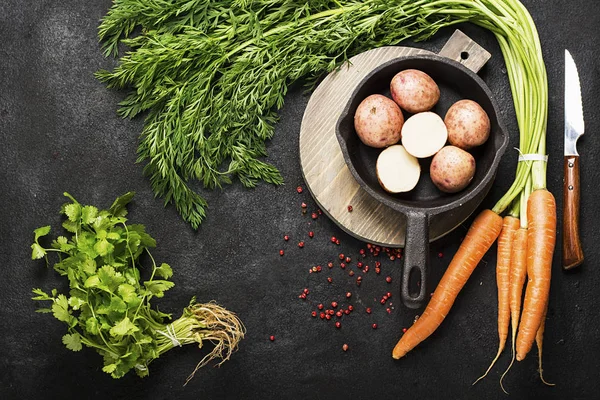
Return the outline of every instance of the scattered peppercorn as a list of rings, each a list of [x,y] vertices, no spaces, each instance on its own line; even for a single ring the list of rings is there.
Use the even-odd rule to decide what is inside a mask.
[[[284,235],[284,240],[287,241],[289,240],[289,236],[288,235]]]
[[[348,349],[349,347],[347,344],[343,344],[342,348],[345,353]]]
[[[344,314],[349,315],[350,314],[350,310],[348,309],[347,308],[344,312]]]
[[[300,248],[303,248],[304,246],[304,242],[302,241],[301,240],[298,244],[299,249]]]
[[[338,303],[334,301],[334,302],[331,303],[332,308],[337,308],[338,304]]]
[[[336,239],[335,243],[336,245],[340,245],[340,240],[338,239]]]
[[[351,270],[349,273],[349,276],[352,276],[350,277],[354,276],[355,272],[354,274],[354,271]]]
[[[391,292],[387,292],[386,294],[387,298],[391,298],[392,297],[392,293]]]
[[[407,329],[408,328],[403,328],[402,331],[404,333],[406,333]]]
[[[317,267],[316,265],[316,270],[317,272],[321,272],[322,270],[322,268],[319,264]]]
[[[348,308],[349,311],[353,311],[353,309],[354,309],[352,305],[349,305]]]
[[[317,213],[313,212],[311,215],[311,218],[314,220],[316,220],[318,217]]]
[[[312,311],[311,313],[312,317],[316,317],[317,316],[317,312],[316,311]]]
[[[352,293],[351,292],[347,292],[346,294],[346,298],[350,298],[352,295]]]
[[[351,258],[350,257],[346,257],[345,261],[349,264],[351,262]]]
[[[330,240],[332,243],[335,243],[336,241],[337,240],[335,236],[332,236]]]
[[[343,315],[343,311],[341,310],[339,311],[337,311],[335,315],[339,318],[341,318]]]
[[[348,205],[347,208],[348,212],[352,212],[353,210],[353,209],[352,205]]]
[[[274,341],[275,340],[275,336],[271,335],[269,339],[271,340],[269,341]]]
[[[369,314],[371,314],[372,311],[371,308],[366,308],[366,312]]]
[[[389,283],[391,283],[392,282],[392,278],[389,276],[386,277],[386,282]]]
[[[280,256],[283,256],[284,254],[284,250],[280,250],[279,252]]]
[[[438,253],[438,258],[442,258],[443,257],[443,253],[441,252]]]
[[[299,186],[297,188],[296,187],[297,193],[301,194],[303,192],[303,188],[300,186]]]
[[[346,267],[346,265],[343,261],[341,264],[340,262],[340,267],[343,269],[347,268]]]
[[[332,283],[332,278],[330,277],[327,278],[328,283]]]
[[[314,233],[313,231],[309,231],[308,234],[309,238],[313,238],[314,237]]]
[[[324,319],[325,318],[325,314],[326,313],[322,312],[319,314],[320,318],[320,319]]]
[[[301,208],[305,209],[306,207],[307,209],[307,204],[303,202],[301,204]]]
[[[373,329],[377,329],[377,324],[375,323],[371,325],[373,326],[372,327]]]
[[[337,321],[336,320],[335,327],[339,329],[340,327],[341,329],[341,322]]]
[[[326,320],[330,320],[331,319],[331,315],[327,314],[325,316]]]
[[[338,256],[340,260],[343,260],[345,257],[343,253],[340,253]]]

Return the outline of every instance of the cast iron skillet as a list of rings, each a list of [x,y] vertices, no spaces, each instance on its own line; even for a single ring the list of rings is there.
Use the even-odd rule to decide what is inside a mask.
[[[487,86],[476,74],[459,63],[444,57],[433,55],[418,55],[398,58],[381,65],[369,73],[356,88],[338,120],[336,134],[348,167],[360,186],[378,201],[406,216],[406,228],[404,248],[404,266],[401,292],[403,303],[409,308],[418,308],[423,304],[428,292],[426,282],[429,257],[429,242],[447,234],[466,220],[478,206],[491,188],[500,160],[508,144],[508,136],[499,118],[497,107]],[[391,98],[389,85],[394,75],[403,69],[418,69],[430,75],[440,87],[441,96],[439,101],[432,111],[444,118],[446,111],[454,102],[464,98],[473,100],[480,104],[487,113],[491,122],[490,139],[483,145],[470,151],[476,159],[476,173],[469,186],[459,193],[447,194],[440,191],[434,186],[429,176],[430,158],[420,160],[422,171],[420,179],[415,189],[408,193],[390,194],[383,190],[377,180],[375,165],[381,149],[370,148],[361,142],[354,129],[354,114],[361,101],[371,94],[382,94]],[[411,292],[409,282],[415,282],[420,278],[420,289]],[[406,120],[411,115],[403,111]]]

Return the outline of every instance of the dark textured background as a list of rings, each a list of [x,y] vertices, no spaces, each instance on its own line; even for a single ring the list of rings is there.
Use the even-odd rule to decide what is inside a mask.
[[[0,398],[63,398],[184,399],[257,398],[418,398],[505,398],[497,382],[510,357],[506,351],[488,378],[473,388],[470,383],[485,370],[497,347],[496,321],[495,256],[490,252],[467,284],[442,327],[431,338],[399,362],[389,356],[402,327],[408,326],[417,312],[397,306],[390,316],[374,299],[389,289],[398,297],[400,263],[384,262],[382,277],[369,272],[358,289],[341,269],[310,276],[307,268],[335,257],[340,250],[355,257],[362,245],[323,216],[314,222],[300,213],[300,201],[307,201],[310,212],[316,207],[306,192],[299,196],[294,189],[302,183],[298,155],[298,132],[308,97],[296,86],[286,98],[275,138],[269,144],[270,159],[282,172],[287,185],[276,187],[263,184],[251,191],[238,184],[205,194],[211,205],[207,219],[195,233],[182,221],[172,207],[164,208],[160,199],[155,199],[140,165],[135,164],[137,139],[143,120],[121,120],[114,111],[125,93],[110,91],[92,77],[95,70],[110,67],[115,61],[103,58],[95,38],[98,22],[112,2],[2,0],[0,4],[0,213],[0,324]],[[203,368],[189,385],[183,388],[184,379],[204,353],[190,346],[172,351],[151,365],[151,376],[142,380],[133,374],[117,381],[101,371],[101,359],[94,351],[69,352],[60,342],[65,327],[48,315],[35,314],[30,288],[64,287],[53,271],[29,259],[33,228],[50,223],[58,231],[63,190],[84,203],[107,207],[116,196],[130,190],[138,192],[130,214],[131,221],[145,224],[159,243],[153,256],[174,266],[176,287],[159,303],[162,310],[178,314],[194,294],[202,301],[214,299],[239,314],[249,331],[238,352],[220,368]],[[599,150],[600,66],[600,7],[597,1],[554,1],[524,0],[538,25],[548,69],[550,88],[548,188],[557,195],[560,210],[562,186],[563,48],[571,49],[580,71],[588,136],[581,140],[582,168],[582,228],[587,261],[576,273],[563,273],[559,267],[560,246],[556,253],[545,341],[545,377],[558,385],[551,389],[539,383],[535,350],[513,369],[505,381],[512,398],[600,398],[600,316],[597,219],[600,209],[597,201],[598,173],[594,164]],[[494,38],[488,32],[466,25],[463,30],[494,54],[481,74],[495,94],[515,146],[517,131],[503,61]],[[354,291],[355,314],[344,319],[341,331],[309,315],[317,302],[339,299],[348,290]],[[463,227],[432,245],[432,282],[437,282],[467,228]],[[509,150],[503,159],[496,184],[483,206],[491,206],[511,184],[517,153]],[[437,52],[453,30],[443,30],[431,41],[417,45]],[[295,245],[311,228],[317,235],[301,250]],[[296,297],[305,286],[311,288],[310,301],[302,302]],[[327,241],[332,234],[342,239],[338,248]],[[336,280],[332,287],[323,282],[329,274]],[[396,278],[391,286],[385,283],[384,274]],[[285,245],[281,237],[287,232],[293,239]],[[373,305],[375,311],[368,317],[363,308]],[[343,343],[351,345],[347,353],[340,351]],[[280,248],[288,250],[284,258],[277,255]]]

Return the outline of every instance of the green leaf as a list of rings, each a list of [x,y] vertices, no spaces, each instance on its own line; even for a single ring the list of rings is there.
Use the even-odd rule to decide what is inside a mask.
[[[170,278],[173,274],[172,268],[167,264],[166,263],[162,263],[159,267],[156,268],[156,274],[161,277],[165,279],[166,279]]]
[[[31,257],[34,260],[43,258],[46,254],[47,254],[45,249],[43,247],[36,243],[35,243],[31,245],[32,252]]]
[[[66,216],[67,216],[69,221],[74,222],[79,222],[79,221],[81,217],[81,206],[78,204],[69,204],[65,206],[64,212]]]
[[[98,210],[96,207],[87,205],[83,207],[81,211],[81,215],[82,223],[87,224],[92,224],[95,220],[98,214]]]
[[[94,250],[101,256],[105,256],[113,252],[114,248],[114,245],[113,245],[105,239],[98,241],[94,246]]]
[[[114,364],[109,364],[104,366],[102,369],[105,373],[110,373],[114,372],[117,367],[117,365],[113,363]]]
[[[82,349],[82,345],[79,334],[65,334],[62,339],[62,341],[68,349],[76,352],[81,350]]]
[[[75,310],[79,310],[79,309],[83,304],[87,304],[85,300],[78,297],[72,296],[68,299],[68,303],[71,308]]]
[[[33,293],[37,295],[38,296],[32,297],[32,300],[37,300],[44,301],[53,300],[53,298],[39,288],[36,288],[32,290]]]
[[[49,226],[45,226],[35,229],[34,232],[35,237],[34,241],[36,241],[37,242],[40,237],[48,235],[51,229],[52,228],[48,225]]]
[[[98,321],[95,317],[91,317],[86,320],[85,326],[86,330],[86,331],[93,335],[95,335],[99,334],[100,328]]]
[[[139,300],[136,290],[132,285],[126,284],[121,284],[118,288],[117,292],[125,302],[129,304],[132,303],[137,302],[137,300]]]
[[[119,297],[113,296],[111,299],[109,308],[110,307],[111,311],[119,313],[123,313],[127,310],[127,306],[125,302]]]
[[[109,232],[106,237],[108,239],[113,240],[117,240],[121,239],[121,234],[117,233],[119,232]]]
[[[70,221],[71,220],[67,220],[62,223],[63,228],[67,230],[68,232],[75,233],[78,231],[79,225],[78,223]]]
[[[120,336],[131,335],[140,329],[132,323],[128,317],[126,317],[111,328],[109,332],[111,336],[116,337]]]
[[[59,236],[52,244],[53,247],[60,250],[64,252],[68,252],[76,247],[71,243],[69,243],[67,238],[63,236]]]
[[[145,228],[145,226],[141,224],[132,224],[128,226],[128,229],[130,233],[134,232],[138,234],[140,239],[140,243],[145,246],[153,248],[156,247],[156,243],[155,239],[150,236],[150,235],[146,233]]]
[[[115,216],[122,217],[127,216],[127,211],[126,206],[130,203],[136,193],[132,191],[126,193],[115,200],[109,209],[109,212]]]
[[[172,282],[163,280],[154,280],[152,281],[145,281],[144,284],[147,290],[151,292],[155,296],[160,298],[164,296],[164,292],[176,285]]]
[[[52,311],[54,316],[57,320],[65,322],[70,323],[72,317],[69,311],[68,301],[65,295],[61,294],[54,300],[54,304],[52,306]]]
[[[96,273],[96,261],[90,257],[86,257],[84,262],[81,265],[82,269],[87,275],[91,275]]]
[[[84,287],[89,288],[98,287],[100,284],[100,278],[97,276],[99,275],[93,275],[89,277],[85,280]]]

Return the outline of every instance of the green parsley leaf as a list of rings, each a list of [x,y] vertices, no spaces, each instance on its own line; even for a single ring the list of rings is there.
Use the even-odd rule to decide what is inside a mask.
[[[68,303],[71,308],[75,310],[79,310],[82,305],[87,303],[86,302],[85,300],[78,297],[72,296],[68,298]]]
[[[100,331],[100,327],[98,321],[95,317],[91,317],[87,319],[85,323],[85,327],[86,331],[93,335],[97,335]]]
[[[65,295],[61,294],[54,300],[54,304],[52,305],[52,309],[54,317],[60,321],[69,323],[72,317],[69,311],[68,301]]]
[[[74,222],[79,222],[79,221],[81,217],[81,206],[78,204],[69,204],[65,206],[64,214],[67,215],[69,221]]]
[[[32,251],[31,258],[34,260],[43,258],[46,254],[47,254],[45,249],[37,243],[33,243],[31,246]]]
[[[105,256],[113,252],[114,248],[114,245],[113,245],[105,239],[98,241],[94,246],[94,250],[101,256]]]
[[[127,211],[126,206],[130,203],[136,193],[132,191],[133,192],[128,192],[121,196],[116,199],[113,203],[109,209],[109,212],[115,216],[122,217],[127,216]]]
[[[114,372],[117,367],[117,365],[113,363],[114,364],[109,364],[104,366],[102,369],[104,372],[109,373],[110,373]]]
[[[37,242],[40,237],[48,235],[51,229],[52,228],[48,225],[49,226],[45,226],[35,229],[34,232],[35,237],[34,241],[36,241]]]
[[[132,323],[128,317],[126,317],[111,328],[109,332],[112,337],[131,335],[140,329]]]
[[[136,290],[134,286],[124,283],[126,284],[123,284],[119,285],[117,292],[126,303],[130,304],[135,302],[139,300],[139,298],[136,292]]]
[[[95,220],[98,214],[98,210],[96,207],[87,205],[82,208],[81,213],[81,217],[82,223],[87,224],[92,224]]]
[[[65,334],[62,339],[62,341],[68,349],[76,352],[81,350],[82,349],[82,345],[80,337],[80,335],[76,333],[74,334]]]
[[[159,267],[156,268],[156,274],[161,277],[165,279],[166,279],[170,278],[173,274],[172,268],[167,264],[166,263],[162,263]]]
[[[176,285],[172,282],[164,280],[154,280],[152,281],[145,281],[144,284],[147,290],[157,297],[160,298],[164,296],[164,292]]]
[[[53,298],[51,297],[46,293],[45,292],[38,288],[34,289],[31,291],[38,296],[32,297],[33,300],[38,300],[42,301],[53,300]]]

